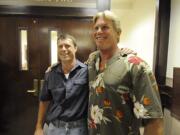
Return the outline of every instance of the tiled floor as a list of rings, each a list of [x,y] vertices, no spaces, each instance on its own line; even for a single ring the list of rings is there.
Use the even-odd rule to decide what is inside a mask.
[[[163,135],[180,135],[180,121],[171,116],[171,114],[169,110],[165,109],[164,112],[164,132],[165,134]]]

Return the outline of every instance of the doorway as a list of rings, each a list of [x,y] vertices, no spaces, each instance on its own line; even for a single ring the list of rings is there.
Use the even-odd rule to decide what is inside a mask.
[[[50,42],[51,44],[50,31],[55,30],[59,32],[68,33],[73,35],[77,40],[78,47],[77,58],[83,62],[87,59],[89,54],[96,49],[96,48],[90,36],[91,32],[91,23],[90,19],[73,18],[40,18],[13,16],[2,16],[0,19],[0,64],[1,62],[0,70],[1,78],[0,103],[1,107],[0,114],[0,135],[32,135],[34,131],[37,116],[38,106],[38,93],[34,94],[33,91],[36,86],[40,91],[41,84],[46,70],[51,64],[51,50]],[[28,67],[25,71],[21,69],[20,38],[19,32],[23,29],[27,30],[27,59]]]

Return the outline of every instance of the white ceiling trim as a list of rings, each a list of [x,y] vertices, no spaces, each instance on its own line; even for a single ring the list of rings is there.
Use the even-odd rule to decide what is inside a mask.
[[[76,0],[77,1],[69,0],[0,0],[0,5],[5,5],[20,6],[46,6],[61,7],[73,7],[92,8],[96,8],[96,1],[83,1],[83,2],[79,0],[80,1]]]

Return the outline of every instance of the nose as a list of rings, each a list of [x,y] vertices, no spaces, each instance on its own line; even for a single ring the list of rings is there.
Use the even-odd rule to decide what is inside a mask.
[[[99,26],[94,28],[94,33],[99,33],[103,31],[101,27]]]
[[[97,32],[102,32],[102,28],[101,27],[97,27],[96,33]]]
[[[61,50],[66,50],[66,49],[65,45],[62,45]]]

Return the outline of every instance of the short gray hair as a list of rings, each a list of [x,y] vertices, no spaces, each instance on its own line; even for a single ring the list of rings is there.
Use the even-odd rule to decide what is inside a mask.
[[[120,22],[116,15],[112,12],[108,10],[104,10],[106,11],[98,12],[93,18],[93,24],[95,24],[98,18],[102,17],[111,21],[112,21],[113,26],[116,31],[116,32],[121,33],[121,29]],[[118,40],[119,42],[119,39]]]

